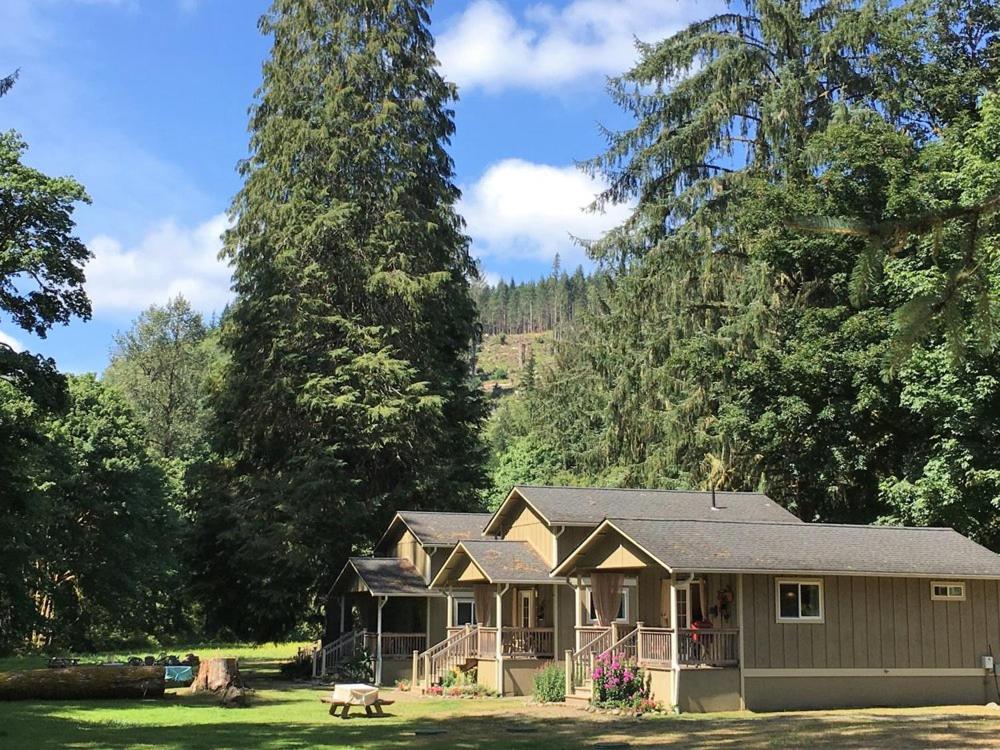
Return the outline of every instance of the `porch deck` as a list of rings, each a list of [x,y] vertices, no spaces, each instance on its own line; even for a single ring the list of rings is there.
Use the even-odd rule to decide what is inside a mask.
[[[740,632],[738,628],[695,629],[691,628],[650,628],[638,623],[633,629],[625,631],[628,626],[609,628],[587,628],[578,633],[578,642],[585,641],[576,651],[566,651],[565,660],[567,696],[588,692],[596,659],[616,654],[620,659],[635,663],[642,667],[659,670],[674,670],[675,664],[680,668],[717,667],[739,667]]]
[[[360,630],[346,632],[336,639],[322,646],[317,645],[313,652],[313,677],[324,677],[333,671],[336,666],[350,661],[365,652],[375,662],[380,654],[383,661],[396,660],[409,660],[415,651],[422,651],[426,646],[427,639],[425,633],[382,632],[381,637],[381,651],[379,647],[379,635],[377,631]]]

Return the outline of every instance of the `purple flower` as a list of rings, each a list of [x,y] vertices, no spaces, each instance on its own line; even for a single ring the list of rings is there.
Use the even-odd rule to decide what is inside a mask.
[[[624,680],[626,681],[630,681],[632,680],[634,676],[632,672],[630,670],[626,669],[624,673]]]
[[[613,662],[612,661],[611,667],[613,670],[617,670],[621,667],[620,666],[619,662],[617,660]]]

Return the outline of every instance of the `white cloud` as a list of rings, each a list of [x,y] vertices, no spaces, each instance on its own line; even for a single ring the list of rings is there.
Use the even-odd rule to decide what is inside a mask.
[[[604,214],[585,211],[595,195],[606,186],[572,166],[553,166],[507,158],[491,166],[463,197],[458,209],[466,219],[468,231],[473,240],[473,251],[480,258],[492,257],[550,259],[558,252],[566,262],[576,263],[584,259],[585,252],[570,238],[597,239],[609,229],[623,222],[630,212],[628,206],[611,206]]]
[[[462,87],[479,87],[493,91],[514,87],[551,89],[580,79],[622,73],[636,60],[635,38],[655,42],[675,32],[697,18],[704,17],[722,7],[722,2],[670,2],[666,0],[573,0],[561,8],[549,2],[532,5],[519,18],[498,0],[474,0],[463,12],[449,22],[437,42],[437,50],[445,76]]]
[[[1,330],[0,331],[0,344],[5,344],[16,352],[20,352],[24,350],[24,346],[20,341]]]
[[[204,312],[218,311],[230,298],[230,268],[217,257],[221,246],[221,235],[228,225],[226,214],[219,214],[193,228],[182,227],[172,220],[163,221],[151,229],[134,247],[126,248],[117,240],[104,234],[96,237],[87,245],[95,256],[86,267],[86,287],[96,312],[137,312],[153,304],[163,304],[171,297],[182,294],[198,309]]]

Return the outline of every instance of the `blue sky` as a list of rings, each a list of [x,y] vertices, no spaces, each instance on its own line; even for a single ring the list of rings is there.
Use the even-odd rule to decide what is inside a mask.
[[[40,341],[0,316],[0,341],[52,356],[64,371],[100,371],[105,367],[115,331],[126,328],[139,311],[181,292],[208,316],[228,300],[229,273],[216,257],[230,199],[240,185],[234,166],[246,153],[246,111],[258,82],[269,42],[257,32],[257,19],[269,4],[264,0],[0,0],[0,74],[21,69],[19,84],[0,102],[0,128],[19,130],[31,146],[25,161],[51,174],[72,174],[87,187],[94,204],[77,209],[79,235],[95,255],[87,267],[88,291],[94,303],[94,319],[54,330]],[[557,251],[569,266],[586,260],[569,236],[595,237],[621,220],[627,209],[617,206],[601,217],[581,211],[600,185],[572,166],[602,149],[597,123],[621,127],[625,122],[604,91],[605,76],[625,70],[634,58],[633,38],[659,39],[713,8],[691,0],[438,0],[431,12],[443,73],[460,86],[453,154],[473,249],[487,278],[531,279],[547,272]]]

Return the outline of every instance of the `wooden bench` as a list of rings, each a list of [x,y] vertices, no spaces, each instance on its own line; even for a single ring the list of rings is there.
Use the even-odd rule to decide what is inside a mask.
[[[339,708],[341,719],[348,719],[351,707],[360,705],[347,701],[335,701],[331,696],[322,696],[321,702],[330,704],[329,715],[336,716]],[[385,716],[382,707],[391,705],[395,702],[392,700],[386,700],[379,698],[374,703],[364,706],[365,711],[367,716]]]

